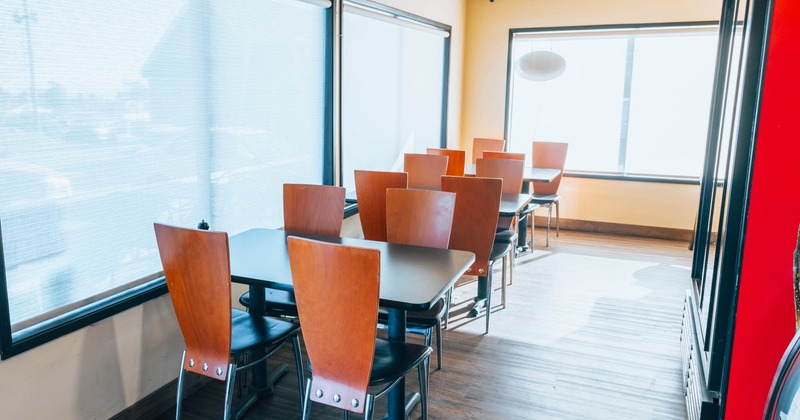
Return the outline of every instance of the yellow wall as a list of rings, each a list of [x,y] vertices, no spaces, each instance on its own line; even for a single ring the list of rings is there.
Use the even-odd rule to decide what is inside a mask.
[[[487,137],[502,138],[504,130],[505,96],[509,29],[541,27],[718,20],[721,12],[720,0],[509,0],[467,0],[466,45],[464,60],[461,147],[470,150],[472,137]],[[699,186],[676,185],[564,178],[560,188],[562,197],[561,217],[573,219],[685,229],[692,229],[699,195]]]

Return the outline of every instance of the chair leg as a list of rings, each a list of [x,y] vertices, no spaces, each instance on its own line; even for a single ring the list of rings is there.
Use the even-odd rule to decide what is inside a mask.
[[[311,402],[310,398],[311,392],[311,385],[312,383],[310,377],[306,382],[303,402],[302,413],[302,419],[305,420],[309,419]]]
[[[442,325],[440,320],[436,325],[437,352],[437,370],[441,370],[442,360]]]
[[[511,256],[507,255],[503,257],[502,262],[502,275],[501,277],[503,286],[502,286],[504,291],[505,290],[506,284],[506,277],[508,263],[507,265],[507,260]],[[501,302],[504,307],[505,305],[505,292],[501,297]]]
[[[176,420],[179,420],[180,418],[182,403],[182,397],[184,384],[185,374],[186,372],[184,368],[185,364],[186,351],[184,349],[181,361],[181,367],[178,378],[177,391],[176,410],[176,414],[175,416]]]
[[[491,310],[492,292],[492,278],[493,276],[490,269],[487,278],[487,287],[486,294],[487,292],[486,313],[486,319],[485,334],[488,334],[489,330],[489,326]]]
[[[297,334],[293,337],[292,342],[294,353],[297,375],[299,392],[300,394],[301,408],[302,410],[302,404],[305,399],[304,386],[304,378],[302,362],[302,357],[300,344],[299,340],[299,336]]]
[[[423,363],[418,364],[419,390],[420,388],[420,402],[422,417],[423,420],[427,420],[427,399],[428,375],[428,371],[425,366],[429,365],[423,361]]]
[[[226,382],[226,389],[224,411],[225,409],[223,419],[228,420],[231,418],[231,412],[233,396],[233,392],[236,375],[236,363],[231,363],[228,367],[228,374]]]
[[[548,206],[547,229],[546,234],[546,247],[549,247],[549,237],[551,222],[552,204]]]
[[[367,420],[372,420],[374,403],[374,397],[372,394],[368,394],[366,398],[366,401],[364,413],[364,419]]]
[[[350,412],[347,410],[343,410],[343,420],[349,420],[350,418]]]
[[[559,212],[559,201],[555,201],[554,204],[555,204],[556,212],[556,234],[558,238],[560,232],[559,229],[559,221],[560,217]]]
[[[424,345],[430,347],[432,342],[432,329],[426,329],[424,335]]]
[[[444,319],[444,328],[447,329],[449,321],[450,304],[451,304],[453,289],[454,291],[454,287],[451,287],[448,291],[446,295],[446,307]]]

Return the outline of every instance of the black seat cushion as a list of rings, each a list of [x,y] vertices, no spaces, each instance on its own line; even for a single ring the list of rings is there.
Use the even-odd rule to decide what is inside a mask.
[[[498,230],[495,235],[494,243],[506,243],[510,244],[516,241],[518,235],[515,231],[508,229],[504,229],[502,230]]]
[[[556,194],[538,194],[534,193],[531,203],[535,204],[544,205],[551,204],[559,200],[560,197]]]
[[[404,342],[396,342],[376,337],[376,343],[370,379],[369,386],[373,386],[394,381],[418,365],[427,356],[432,352],[432,348],[428,346]],[[313,368],[310,358],[307,363],[308,371],[313,374]]]
[[[290,292],[281,290],[266,288],[265,301],[266,313],[273,316],[284,316],[297,317],[297,308],[294,294]],[[240,296],[239,301],[242,305],[249,309],[250,305],[250,296],[249,292],[246,292]]]
[[[511,243],[501,243],[495,242],[491,251],[490,256],[490,261],[494,261],[501,258],[507,254],[508,254],[511,249]]]
[[[254,316],[247,312],[236,309],[232,309],[232,316],[231,345],[231,354],[233,355],[247,351],[259,347],[264,347],[282,342],[297,332],[301,327],[296,323],[268,317]]]
[[[444,298],[440,298],[429,310],[418,312],[408,311],[406,321],[408,329],[421,329],[423,330],[435,327],[438,322],[444,317],[446,309],[446,303]],[[378,323],[382,325],[388,325],[388,310],[384,308],[379,308]]]
[[[376,338],[376,344],[372,370],[370,378],[370,386],[393,381],[406,373],[418,365],[427,356],[432,352],[431,348],[427,346],[409,343],[398,342],[394,342],[379,338]]]

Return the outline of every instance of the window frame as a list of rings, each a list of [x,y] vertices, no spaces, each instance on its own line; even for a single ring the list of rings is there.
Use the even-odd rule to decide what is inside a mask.
[[[569,32],[650,29],[666,29],[682,27],[719,27],[719,21],[688,21],[686,22],[673,22],[634,24],[593,25],[517,28],[509,29],[507,59],[504,124],[504,138],[509,139],[511,114],[512,81],[514,69],[513,48],[515,34],[554,32],[571,31]],[[700,185],[700,176],[690,177],[663,175],[637,174],[631,174],[623,172],[609,172],[567,170],[562,173],[567,177],[636,182],[647,182],[673,184]],[[626,79],[626,89],[629,89],[630,80]],[[619,153],[623,158],[626,152],[620,149]],[[626,133],[620,133],[620,137],[626,137]],[[624,139],[620,138],[620,147]],[[623,119],[628,118],[623,114]],[[709,91],[709,96],[713,92]]]
[[[168,290],[163,275],[156,274],[157,278],[134,286],[115,294],[12,333],[8,290],[2,241],[2,224],[0,224],[0,360],[4,360],[64,336],[73,332],[167,294]],[[333,0],[326,10],[326,21],[324,47],[325,59],[324,125],[322,182],[326,185],[342,185],[341,138],[341,22],[344,0]],[[347,0],[347,2],[376,10],[442,30],[452,34],[451,26],[368,0]],[[446,146],[450,61],[450,36],[444,39],[443,79],[442,84],[441,145]],[[344,218],[357,214],[357,204],[345,204]],[[296,0],[302,2],[319,3],[315,0]]]

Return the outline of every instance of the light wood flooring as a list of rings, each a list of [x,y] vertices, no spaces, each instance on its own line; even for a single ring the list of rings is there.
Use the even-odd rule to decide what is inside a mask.
[[[490,333],[484,336],[484,318],[465,318],[467,304],[475,294],[476,281],[464,277],[454,296],[450,326],[444,333],[443,370],[430,372],[429,417],[440,419],[685,419],[679,339],[684,291],[690,287],[689,270],[692,255],[684,242],[562,231],[559,238],[552,231],[549,249],[544,247],[544,231],[536,230],[534,253],[517,258],[513,285],[508,287],[507,308],[500,307],[500,273],[495,274],[495,288]],[[289,373],[280,381],[273,396],[264,398],[247,413],[245,419],[298,419],[301,412],[290,346],[286,346],[274,359],[290,363]],[[182,419],[221,419],[223,386],[215,381],[185,400]],[[342,418],[338,411],[315,403],[311,418]],[[376,419],[385,412],[386,402],[384,397],[377,402]],[[414,372],[407,377],[408,390],[417,389]],[[171,409],[157,419],[175,418]],[[419,419],[419,407],[411,415]],[[437,365],[432,356],[432,370]]]

